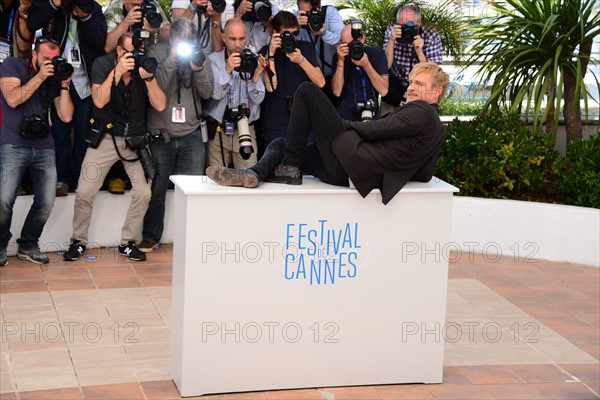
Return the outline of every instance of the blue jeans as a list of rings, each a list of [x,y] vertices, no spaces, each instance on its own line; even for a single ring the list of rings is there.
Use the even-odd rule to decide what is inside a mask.
[[[55,142],[56,164],[58,182],[62,182],[68,184],[72,189],[78,181],[81,170],[81,166],[86,152],[87,146],[85,139],[87,133],[89,129],[89,120],[91,116],[93,102],[91,96],[81,99],[71,83],[70,95],[74,105],[73,120],[69,123],[65,123],[58,118],[55,108],[52,105],[51,110],[52,125],[51,130]],[[73,129],[74,133],[73,142],[71,138],[71,131]]]
[[[205,163],[205,150],[200,130],[182,137],[172,138],[168,144],[162,138],[156,139],[149,145],[157,174],[152,183],[152,196],[144,220],[142,238],[156,243],[160,242],[164,227],[165,201],[171,175],[203,175]]]
[[[25,171],[29,166],[34,193],[34,200],[24,223],[19,240],[20,247],[27,250],[37,248],[39,238],[54,206],[57,179],[54,149],[40,149],[28,147],[22,147],[4,143],[0,147],[0,247],[6,248],[11,237],[10,229],[12,218],[13,208],[17,194],[18,187]]]

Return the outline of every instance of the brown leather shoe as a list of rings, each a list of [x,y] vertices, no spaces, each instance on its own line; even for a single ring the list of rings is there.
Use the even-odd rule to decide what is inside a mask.
[[[219,184],[225,186],[253,188],[257,187],[261,183],[255,172],[250,169],[246,170],[226,168],[221,166],[211,166],[206,169],[206,174],[210,179]]]
[[[56,197],[61,197],[68,196],[69,191],[69,187],[66,183],[60,182],[59,181],[56,185]]]
[[[292,166],[280,164],[273,171],[268,177],[265,181],[267,182],[280,183],[285,183],[291,185],[302,185],[302,174],[300,168]]]

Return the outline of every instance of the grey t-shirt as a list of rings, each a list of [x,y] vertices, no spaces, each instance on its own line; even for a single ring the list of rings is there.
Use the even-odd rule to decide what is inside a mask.
[[[49,135],[43,139],[26,138],[20,135],[21,124],[25,116],[40,115],[48,124],[48,111],[50,106],[55,98],[60,95],[60,82],[58,81],[47,79],[40,86],[31,96],[28,101],[14,108],[10,107],[6,101],[4,95],[2,95],[2,124],[0,130],[0,144],[11,144],[19,146],[39,148],[54,148],[54,141],[52,135]],[[5,77],[14,77],[19,78],[22,86],[29,81],[35,74],[28,59],[9,57],[0,65],[0,76]]]

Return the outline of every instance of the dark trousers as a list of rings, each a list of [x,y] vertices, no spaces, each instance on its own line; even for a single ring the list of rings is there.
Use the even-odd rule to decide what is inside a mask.
[[[68,123],[62,122],[58,116],[54,107],[51,107],[51,116],[53,124],[51,130],[55,142],[56,164],[58,178],[58,182],[62,182],[67,184],[72,188],[77,184],[81,170],[81,166],[87,149],[87,144],[85,140],[86,135],[89,128],[89,122],[93,104],[91,95],[82,100],[77,93],[72,82],[70,88],[71,98],[74,104],[74,112],[72,121]],[[72,128],[74,132],[73,139],[71,137],[71,132]]]
[[[258,174],[260,180],[265,180],[274,168],[281,163],[288,165],[302,168],[303,172],[315,176],[324,182],[340,186],[348,186],[348,177],[336,158],[332,148],[332,143],[345,129],[343,124],[335,108],[324,93],[314,84],[310,82],[304,82],[299,87],[294,96],[294,100],[286,139],[276,139],[271,142],[259,162],[251,168]],[[312,131],[315,143],[308,144],[309,135]]]

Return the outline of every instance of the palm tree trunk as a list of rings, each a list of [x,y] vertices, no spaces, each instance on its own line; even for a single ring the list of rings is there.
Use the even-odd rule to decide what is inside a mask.
[[[564,103],[563,112],[565,124],[567,140],[567,144],[573,141],[578,141],[582,139],[582,133],[581,114],[579,98],[580,96],[581,90],[575,92],[576,81],[576,77],[572,70],[568,68],[563,68],[562,71],[564,78]]]

